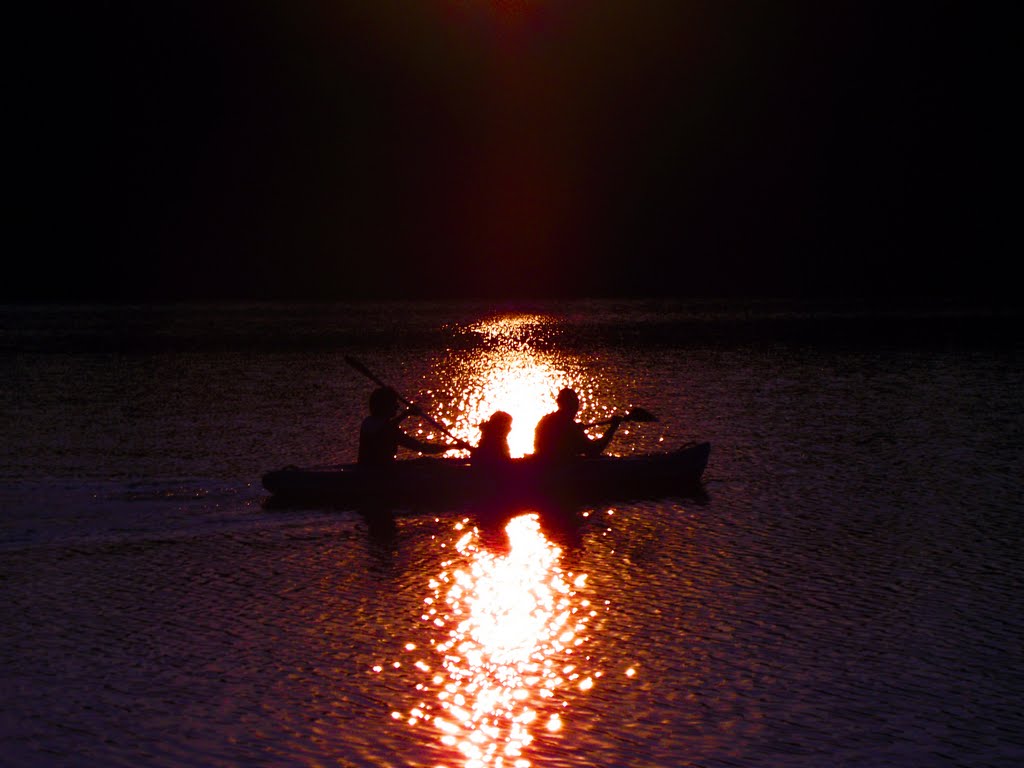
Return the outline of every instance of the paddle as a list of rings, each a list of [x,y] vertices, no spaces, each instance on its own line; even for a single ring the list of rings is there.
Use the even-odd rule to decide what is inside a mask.
[[[415,409],[415,413],[457,443],[459,447],[466,448],[470,447],[467,443],[454,435],[443,425],[424,412],[403,396],[391,387],[398,398],[407,408]],[[345,359],[348,364],[379,386],[384,387],[389,387],[362,363],[354,357],[346,355]]]
[[[658,421],[658,417],[649,411],[641,407],[631,407],[624,416],[621,417],[621,421],[650,422],[654,422]],[[610,424],[613,419],[605,419],[582,425],[586,428],[603,425]]]

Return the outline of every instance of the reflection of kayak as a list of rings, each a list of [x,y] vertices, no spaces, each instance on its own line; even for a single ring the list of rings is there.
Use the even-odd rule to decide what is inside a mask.
[[[470,502],[587,501],[658,497],[699,493],[710,450],[710,442],[686,446],[673,452],[623,457],[604,456],[555,466],[540,463],[530,458],[516,459],[499,467],[473,466],[466,460],[429,458],[397,461],[388,467],[368,468],[353,464],[306,468],[288,467],[266,473],[261,481],[276,501],[330,504],[355,507],[368,504],[402,505],[423,507]]]

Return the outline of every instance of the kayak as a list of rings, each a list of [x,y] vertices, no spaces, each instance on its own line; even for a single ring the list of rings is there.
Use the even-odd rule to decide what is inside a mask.
[[[494,466],[473,465],[469,460],[427,458],[400,460],[384,467],[369,467],[353,464],[307,467],[289,466],[263,474],[262,484],[275,502],[328,504],[354,509],[369,505],[380,506],[429,508],[470,503],[539,503],[549,501],[580,503],[610,500],[648,499],[677,495],[690,495],[701,492],[701,479],[709,459],[711,443],[690,444],[675,451],[634,456],[583,458],[566,463],[548,464],[527,456]]]

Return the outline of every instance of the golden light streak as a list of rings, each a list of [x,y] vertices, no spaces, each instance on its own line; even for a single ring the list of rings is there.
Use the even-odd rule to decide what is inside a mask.
[[[569,384],[565,375],[531,352],[492,352],[476,361],[473,385],[467,387],[457,405],[464,421],[462,438],[474,444],[479,441],[479,425],[500,409],[508,412],[513,419],[508,439],[511,457],[519,457],[533,452],[534,429],[540,418],[554,408],[552,393]]]
[[[577,389],[581,402],[581,414],[594,421],[610,409],[599,404],[590,376],[568,361],[552,353],[538,350],[536,346],[555,329],[549,319],[536,314],[509,314],[478,323],[467,329],[480,338],[484,347],[473,355],[462,353],[455,359],[445,362],[446,378],[452,381],[452,394],[441,408],[452,415],[444,417],[454,435],[475,445],[480,440],[479,426],[498,410],[506,411],[514,418],[508,440],[512,458],[533,453],[534,428],[541,417],[555,409],[554,397],[560,389],[567,386]]]
[[[480,547],[478,532],[457,525],[456,556],[442,564],[442,571],[428,583],[432,594],[423,601],[428,610],[421,617],[437,630],[431,644],[439,661],[416,660],[415,667],[425,672],[440,665],[418,689],[431,694],[409,712],[408,723],[431,723],[442,746],[456,751],[462,768],[532,765],[524,753],[534,740],[530,729],[537,723],[551,733],[563,730],[565,701],[555,701],[560,688],[588,691],[599,674],[587,675],[579,669],[589,661],[579,648],[587,641],[586,625],[593,612],[585,610],[591,603],[578,597],[576,591],[586,585],[586,575],[565,572],[558,566],[561,550],[544,537],[536,514],[528,514],[511,519],[505,530],[510,545],[506,554],[496,554]],[[553,706],[561,711],[542,713]]]

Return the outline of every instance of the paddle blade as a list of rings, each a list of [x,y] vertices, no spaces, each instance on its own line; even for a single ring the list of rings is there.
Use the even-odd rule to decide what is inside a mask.
[[[352,356],[346,355],[345,359],[348,364],[363,375],[378,385],[382,387],[386,386],[384,382],[379,378],[362,363]],[[400,394],[396,393],[401,401],[407,405],[410,403]]]
[[[352,356],[346,355],[345,359],[348,364],[356,370],[368,378],[375,381],[377,377],[365,367],[362,363]]]
[[[361,364],[358,360],[351,356],[346,354],[345,357],[345,362],[361,374],[372,380],[378,378],[373,375],[367,367]]]
[[[627,413],[624,420],[640,422],[657,422],[659,418],[649,411],[641,407],[632,407]]]

